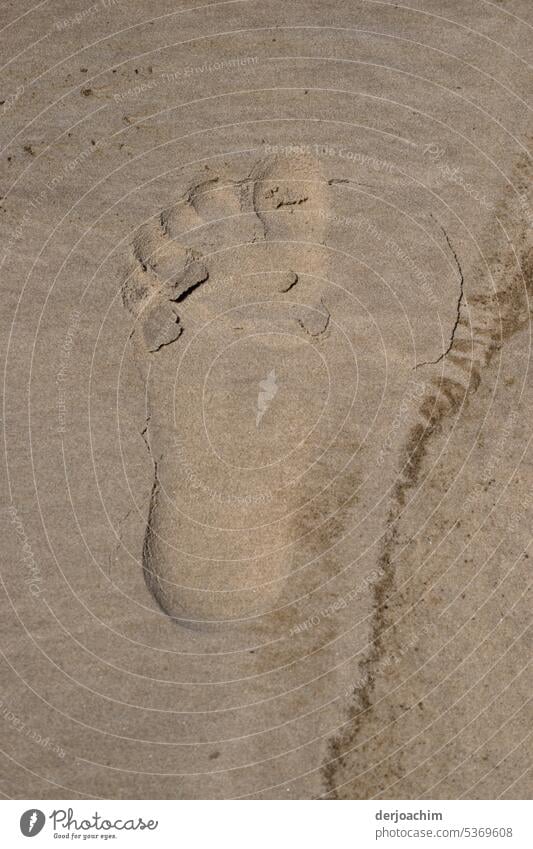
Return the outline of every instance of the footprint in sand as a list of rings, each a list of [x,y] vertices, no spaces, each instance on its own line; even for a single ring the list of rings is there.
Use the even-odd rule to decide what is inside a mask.
[[[132,343],[145,380],[148,411],[146,437],[154,463],[154,480],[144,544],[143,567],[148,587],[164,612],[189,626],[259,615],[276,605],[291,569],[290,542],[293,524],[291,516],[301,500],[298,482],[320,451],[317,427],[326,420],[332,380],[325,350],[332,334],[325,290],[325,253],[323,243],[330,189],[316,161],[310,157],[278,157],[260,161],[245,180],[236,181],[223,173],[196,184],[171,208],[140,228],[134,239],[132,263],[123,286],[123,302],[134,317]]]

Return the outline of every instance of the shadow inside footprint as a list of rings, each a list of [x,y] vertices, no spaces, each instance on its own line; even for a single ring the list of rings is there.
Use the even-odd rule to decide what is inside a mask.
[[[276,361],[294,362],[293,375],[307,374],[308,364],[298,364],[308,346],[325,333],[331,316],[316,292],[310,307],[293,296],[302,286],[301,275],[286,264],[293,259],[296,266],[304,251],[322,246],[329,189],[317,161],[304,157],[274,157],[257,163],[247,180],[224,183],[216,178],[194,185],[173,208],[139,229],[133,244],[133,260],[123,287],[123,302],[136,319],[131,338],[139,361],[150,365],[148,437],[155,463],[155,477],[143,552],[143,564],[148,587],[165,613],[185,624],[203,624],[262,614],[274,606],[290,570],[286,549],[288,534],[282,508],[229,500],[230,489],[251,487],[251,479],[260,481],[262,473],[239,470],[238,458],[233,458],[227,469],[210,442],[200,398],[202,381],[229,343],[228,334],[240,329],[258,344],[246,354],[246,369],[241,369],[238,358],[219,380],[215,418],[218,430],[230,434],[239,432],[242,441],[264,439],[266,405],[252,409],[249,425],[234,417],[249,415],[234,406],[233,401],[247,394],[249,379],[254,406],[272,395],[268,374],[274,373]],[[226,250],[236,269],[220,283],[213,251],[214,231],[230,222],[238,239],[245,232],[261,233],[261,239],[250,238],[248,246],[256,251],[247,262],[244,278],[238,255]],[[211,309],[216,320],[202,324],[202,346],[194,366],[180,372],[183,407],[176,415],[173,380],[179,357],[172,344]],[[190,467],[201,465],[207,453],[212,456],[206,472],[216,484],[198,484],[195,499],[204,499],[207,525],[190,517],[190,468],[177,460],[172,440],[182,433],[192,440]],[[270,287],[265,295],[272,299],[288,297],[281,310],[247,306],[239,323],[231,318],[238,305],[255,304],[254,281],[258,278]],[[283,442],[289,434],[299,432],[300,425],[290,417],[298,414],[306,422],[305,395],[278,423],[269,438]],[[194,247],[183,243],[194,230]],[[207,358],[207,372],[201,364],[203,353]],[[246,445],[241,445],[241,456],[246,456]],[[271,359],[274,369],[264,372]],[[253,530],[263,523],[267,530]],[[271,511],[272,527],[266,521]]]

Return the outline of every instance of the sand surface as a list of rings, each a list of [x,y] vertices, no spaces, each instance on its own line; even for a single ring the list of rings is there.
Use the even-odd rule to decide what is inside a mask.
[[[527,0],[417,0],[404,4],[367,0],[183,2],[18,1],[0,8],[2,152],[0,167],[3,401],[0,727],[3,795],[13,798],[336,798],[526,798],[531,795],[530,543],[533,512],[531,341],[533,282],[531,119],[533,9]]]

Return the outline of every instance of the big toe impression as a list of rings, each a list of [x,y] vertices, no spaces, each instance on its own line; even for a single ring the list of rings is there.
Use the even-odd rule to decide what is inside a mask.
[[[259,163],[252,173],[253,185],[253,200],[255,211],[262,221],[269,239],[292,240],[317,244],[321,244],[323,240],[328,209],[328,186],[319,161],[312,156],[306,154],[295,156],[275,155]]]

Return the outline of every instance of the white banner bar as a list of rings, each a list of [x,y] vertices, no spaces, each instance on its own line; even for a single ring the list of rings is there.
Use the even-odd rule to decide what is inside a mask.
[[[529,849],[533,848],[532,803],[527,801],[350,801],[338,802],[316,801],[192,801],[156,800],[52,801],[1,801],[2,846],[29,846],[29,840],[35,838],[34,848],[68,844],[133,847],[170,846],[198,849],[280,849],[295,847],[306,849],[324,849],[337,846],[347,849],[371,846],[408,847],[504,847],[508,849]]]

